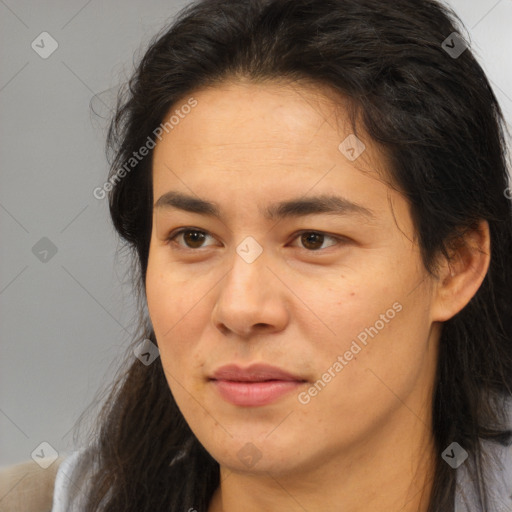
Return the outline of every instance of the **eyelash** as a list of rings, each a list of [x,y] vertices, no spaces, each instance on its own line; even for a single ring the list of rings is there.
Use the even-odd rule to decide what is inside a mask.
[[[185,227],[172,232],[166,239],[167,242],[171,242],[178,246],[179,250],[197,252],[205,247],[194,248],[183,246],[174,241],[176,238],[186,232],[195,232],[204,234],[208,236],[212,236],[207,231],[191,227]],[[295,240],[302,235],[306,233],[311,234],[323,235],[326,239],[330,239],[336,241],[336,244],[331,245],[323,249],[312,250],[302,247],[300,248],[310,253],[318,253],[325,250],[348,241],[345,237],[339,237],[325,233],[326,232],[311,230],[303,230],[295,234],[293,240]]]

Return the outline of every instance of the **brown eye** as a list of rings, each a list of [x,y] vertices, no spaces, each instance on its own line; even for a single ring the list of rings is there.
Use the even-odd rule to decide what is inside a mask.
[[[204,232],[193,230],[190,230],[183,232],[183,238],[187,246],[191,248],[199,248],[202,244],[206,238]]]
[[[168,241],[175,243],[179,247],[183,249],[198,249],[204,247],[208,247],[208,245],[205,246],[204,243],[208,237],[213,238],[206,232],[198,229],[192,228],[183,228],[168,236]],[[179,240],[181,237],[182,241]]]
[[[300,236],[300,242],[303,247],[309,251],[316,251],[327,248],[340,242],[337,238],[333,236],[327,235],[321,232],[310,231],[306,231],[296,236]],[[328,240],[335,241],[326,247],[322,247],[326,240]]]
[[[303,233],[301,236],[301,241],[305,248],[312,250],[316,250],[320,249],[322,245],[325,238],[323,234],[312,232],[308,233]]]

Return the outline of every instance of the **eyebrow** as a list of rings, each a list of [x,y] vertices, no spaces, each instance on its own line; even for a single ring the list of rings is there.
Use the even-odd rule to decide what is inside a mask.
[[[263,212],[264,217],[269,220],[301,217],[316,214],[331,214],[341,216],[349,215],[375,219],[375,215],[373,211],[361,205],[339,196],[325,194],[306,198],[298,198],[272,203]],[[218,218],[222,217],[221,210],[218,204],[196,197],[174,191],[169,191],[161,196],[154,205],[154,209],[163,209],[174,208],[197,214]]]

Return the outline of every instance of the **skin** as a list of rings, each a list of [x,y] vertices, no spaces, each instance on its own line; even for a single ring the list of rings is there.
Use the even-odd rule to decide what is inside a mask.
[[[383,179],[387,169],[386,153],[361,132],[366,149],[353,163],[337,147],[352,132],[339,99],[317,86],[276,83],[227,82],[220,86],[193,92],[198,105],[156,144],[153,163],[154,202],[171,190],[216,202],[223,216],[219,219],[173,208],[155,207],[146,282],[148,307],[168,384],[184,417],[201,443],[221,465],[221,483],[210,504],[209,512],[247,511],[426,511],[435,457],[430,426],[432,393],[441,323],[462,309],[479,288],[489,264],[489,230],[485,221],[466,235],[467,246],[459,248],[450,262],[440,259],[438,278],[431,277],[423,267],[407,200]],[[308,380],[298,389],[263,407],[237,407],[221,398],[208,378],[217,367],[233,362],[245,366],[258,361],[272,364]],[[335,193],[372,211],[373,216],[319,214],[268,221],[261,212],[271,203],[287,199]],[[298,400],[298,392],[307,392],[348,349],[364,329],[374,325],[397,302],[402,308],[306,405]],[[248,264],[235,250],[247,236],[252,236],[264,250],[254,262]],[[190,227],[206,234],[201,243],[179,235],[172,242],[167,237],[180,227]],[[248,443],[260,459],[251,466],[237,454]],[[300,237],[302,229],[327,235],[309,244]]]

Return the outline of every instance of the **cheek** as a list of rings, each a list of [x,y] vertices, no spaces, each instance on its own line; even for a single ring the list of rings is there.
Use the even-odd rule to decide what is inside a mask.
[[[170,351],[179,353],[179,344],[170,342],[176,338],[176,333],[179,328],[180,323],[186,318],[186,310],[184,296],[183,297],[184,290],[174,284],[172,286],[164,273],[156,271],[155,266],[149,263],[146,280],[146,295],[148,311],[155,333],[163,363],[164,363]],[[168,360],[174,360],[174,357]]]
[[[318,425],[329,431],[328,435],[348,440],[355,440],[372,425],[377,424],[391,411],[400,408],[417,394],[428,393],[429,377],[435,369],[436,354],[434,347],[427,342],[429,332],[427,318],[421,316],[421,310],[406,302],[393,318],[388,317],[388,324],[371,314],[364,328],[359,328],[363,320],[362,315],[357,321],[348,316],[344,317],[347,330],[341,331],[337,341],[322,349],[322,356],[317,360],[318,380],[301,397],[304,409],[312,417],[318,418]]]
[[[337,285],[324,286],[322,290],[314,292],[305,292],[312,309],[316,314],[321,330],[325,336],[325,341],[318,346],[323,347],[328,347],[329,352],[339,353],[349,350],[352,340],[359,338],[363,343],[369,335],[367,331],[369,328],[373,333],[373,327],[376,323],[380,331],[384,325],[381,316],[384,315],[384,321],[392,322],[397,313],[393,306],[399,294],[391,292],[391,287],[384,283],[380,283],[374,280],[338,278]]]
[[[347,282],[336,288],[330,287],[322,294],[316,304],[323,326],[311,339],[315,340],[317,368],[320,377],[325,374],[325,380],[329,380],[329,370],[337,376],[333,388],[339,388],[337,392],[346,399],[370,399],[373,392],[379,392],[384,387],[378,377],[396,388],[407,387],[418,374],[432,359],[432,352],[427,342],[429,338],[429,293],[426,287],[416,289],[413,294],[404,280],[384,278]]]
[[[158,248],[150,253],[146,276],[146,295],[149,314],[156,333],[160,333],[161,341],[170,336],[175,329],[186,317],[188,312],[193,313],[193,301],[197,302],[197,290],[194,290],[193,281],[186,281],[174,270],[170,266],[166,260],[162,250]]]
[[[162,363],[168,381],[172,391],[178,393],[176,381],[184,384],[190,380],[200,367],[202,363],[199,356],[200,342],[204,328],[208,321],[208,298],[205,291],[187,281],[181,279],[169,272],[156,272],[156,265],[149,264],[146,279],[146,295],[149,315],[154,329]]]

